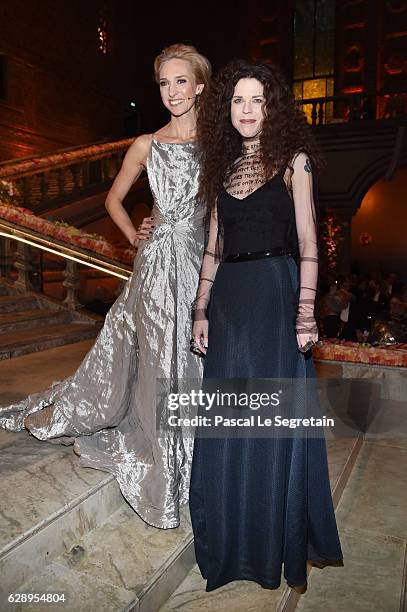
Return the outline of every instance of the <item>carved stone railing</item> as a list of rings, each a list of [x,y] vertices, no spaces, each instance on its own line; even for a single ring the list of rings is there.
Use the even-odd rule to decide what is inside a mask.
[[[330,123],[338,123],[352,121],[389,119],[396,119],[407,116],[407,92],[383,94],[368,94],[360,93],[297,100],[297,105],[305,111],[306,111],[312,126],[321,126]]]
[[[85,147],[77,147],[57,152],[53,154],[0,163],[0,179],[11,181],[15,184],[21,196],[22,205],[40,214],[62,203],[73,199],[77,196],[82,197],[108,188],[120,168],[124,154],[134,139],[131,138],[114,142],[95,144]]]
[[[78,299],[78,292],[80,284],[80,265],[88,268],[92,268],[110,276],[118,277],[123,284],[131,275],[131,266],[113,260],[77,247],[70,246],[57,240],[42,236],[36,232],[20,227],[0,218],[0,276],[9,282],[13,282],[15,287],[26,291],[33,291],[42,292],[43,286],[43,253],[49,253],[60,258],[64,265],[63,274],[64,278],[63,285],[67,291],[63,302],[68,308],[76,310],[82,307]]]

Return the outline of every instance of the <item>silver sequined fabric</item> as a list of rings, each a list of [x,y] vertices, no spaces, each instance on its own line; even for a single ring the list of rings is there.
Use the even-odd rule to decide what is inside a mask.
[[[33,395],[15,405],[0,408],[0,426],[14,432],[24,428],[23,418],[30,415],[26,423],[31,433],[39,439],[62,444],[74,443],[82,466],[108,471],[115,476],[125,497],[134,509],[147,523],[160,528],[172,528],[179,525],[179,505],[187,503],[193,440],[179,432],[159,436],[156,426],[156,379],[200,379],[202,372],[201,359],[190,352],[189,341],[191,334],[191,305],[195,297],[203,249],[203,207],[197,204],[198,164],[194,143],[161,143],[153,140],[147,167],[148,176],[155,203],[153,209],[156,225],[153,236],[141,245],[135,259],[133,274],[106,317],[104,325],[95,343],[74,375],[44,392]]]

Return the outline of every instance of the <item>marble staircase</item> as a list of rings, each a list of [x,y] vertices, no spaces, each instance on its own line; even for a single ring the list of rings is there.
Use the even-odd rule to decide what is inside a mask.
[[[190,612],[201,610],[292,612],[297,605],[298,595],[283,585],[276,591],[265,591],[253,583],[237,582],[211,593],[204,593],[204,583],[195,566],[193,543],[188,508],[182,510],[181,527],[171,530],[159,530],[146,525],[126,503],[113,477],[101,471],[80,467],[80,460],[73,452],[72,447],[42,442],[25,432],[12,433],[0,429],[0,612],[56,612],[62,610],[69,612],[168,612],[181,609]],[[54,380],[71,374],[90,347],[90,340],[0,362],[0,403],[11,402],[47,386]],[[346,486],[362,442],[361,437],[327,439],[330,476],[336,506]],[[10,603],[7,596],[16,593],[52,593],[65,596],[65,603]]]
[[[272,591],[263,589],[257,584],[247,581],[241,581],[229,584],[209,593],[205,593],[205,583],[200,574],[198,567],[194,565],[190,572],[164,605],[160,608],[159,612],[172,612],[183,610],[190,612],[211,612],[215,610],[222,612],[245,612],[249,610],[257,612],[294,612],[301,596],[286,585],[283,576],[280,588]],[[344,491],[362,445],[362,437],[352,437],[337,439],[327,439],[327,445],[330,481],[335,509]],[[324,572],[330,572],[327,567]]]
[[[6,282],[0,281],[0,360],[7,359],[21,355],[71,343],[96,336],[100,328],[102,319],[93,315],[69,310],[54,300],[35,293],[19,291]]]
[[[194,564],[191,529],[187,508],[183,509],[180,529],[159,530],[146,525],[126,503],[113,477],[97,470],[79,467],[79,460],[69,447],[40,442],[26,432],[12,433],[0,430],[0,570],[1,582],[0,611],[5,612],[19,610],[61,610],[61,604],[44,604],[44,609],[36,605],[8,603],[8,594],[16,592],[65,594],[64,609],[77,612],[106,612],[134,610],[145,612],[157,611],[185,577]]]
[[[19,606],[6,601],[9,593],[57,593],[65,597],[64,609],[77,612],[159,612],[169,612],[181,607],[191,611],[199,608],[199,602],[205,602],[204,609],[212,610],[222,607],[222,600],[229,601],[227,610],[236,610],[232,598],[260,597],[269,603],[269,611],[290,612],[296,608],[297,595],[282,585],[279,590],[270,592],[250,583],[236,583],[211,594],[204,593],[204,583],[195,565],[191,527],[187,508],[183,509],[180,529],[158,530],[147,525],[128,507],[113,477],[100,471],[80,467],[79,460],[69,447],[40,442],[26,432],[12,433],[0,430],[0,568],[1,584],[0,607],[1,612],[17,611],[60,610],[62,604],[23,604]],[[328,440],[330,475],[336,505],[348,480],[361,444],[360,438]]]

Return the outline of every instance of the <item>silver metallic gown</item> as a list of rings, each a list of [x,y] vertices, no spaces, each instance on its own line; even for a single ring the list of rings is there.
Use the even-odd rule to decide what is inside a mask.
[[[191,333],[191,305],[195,297],[203,249],[203,207],[197,204],[198,164],[194,143],[175,144],[153,141],[147,167],[148,178],[155,202],[153,210],[156,226],[151,238],[141,244],[134,262],[133,274],[107,315],[102,329],[95,343],[73,376],[14,405],[0,408],[0,426],[11,431],[24,429],[24,418],[30,414],[25,424],[38,439],[65,444],[75,443],[82,466],[104,470],[115,475],[124,496],[138,514],[149,524],[161,528],[172,528],[179,525],[179,505],[187,503],[193,440],[178,431],[161,436],[156,427],[156,380],[200,379],[201,375],[201,359],[190,352],[189,341]]]

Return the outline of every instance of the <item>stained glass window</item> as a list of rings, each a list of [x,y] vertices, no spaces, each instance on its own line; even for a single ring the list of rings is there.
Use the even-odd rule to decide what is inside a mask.
[[[296,99],[309,99],[326,97],[333,95],[334,78],[335,26],[335,0],[296,0],[294,23],[294,92]],[[332,102],[324,106],[325,113],[324,120],[329,119],[332,114]],[[312,104],[305,105],[303,109],[307,117],[311,121]]]

